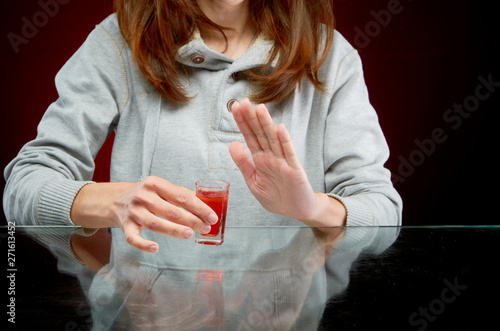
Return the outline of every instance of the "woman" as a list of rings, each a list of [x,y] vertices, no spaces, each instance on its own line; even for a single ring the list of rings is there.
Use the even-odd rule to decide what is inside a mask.
[[[358,54],[334,28],[330,1],[197,0],[116,0],[116,12],[98,26],[55,78],[60,98],[50,106],[40,124],[37,138],[25,146],[5,171],[7,182],[4,197],[4,209],[9,219],[32,224],[53,225],[78,225],[92,228],[120,226],[129,245],[146,252],[157,252],[159,247],[154,233],[179,238],[190,238],[194,231],[205,233],[218,221],[213,211],[196,197],[191,189],[197,179],[205,177],[225,179],[231,183],[228,225],[295,225],[303,223],[312,226],[373,225],[401,224],[401,201],[390,180],[390,173],[383,166],[389,154],[374,110],[370,105]],[[112,131],[116,132],[112,156],[111,183],[92,183],[94,156]]]

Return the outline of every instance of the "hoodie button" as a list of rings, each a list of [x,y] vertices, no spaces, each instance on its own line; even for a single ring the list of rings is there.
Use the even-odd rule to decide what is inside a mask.
[[[237,100],[236,99],[232,99],[230,100],[229,100],[227,104],[227,108],[229,112],[232,112],[232,107],[235,102],[237,102]]]
[[[194,64],[200,64],[204,62],[205,60],[205,58],[204,57],[200,55],[196,55],[191,58],[191,62]]]

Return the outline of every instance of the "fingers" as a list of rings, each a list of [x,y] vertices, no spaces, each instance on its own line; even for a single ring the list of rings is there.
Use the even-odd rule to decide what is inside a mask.
[[[271,151],[278,158],[283,158],[288,154],[287,161],[291,161],[295,167],[298,161],[290,136],[282,124],[281,135],[275,125],[265,105],[261,104],[254,110],[248,99],[244,99],[241,104],[235,103],[233,106],[233,116],[240,130],[244,137],[250,152],[254,154],[259,151]]]
[[[168,202],[168,204],[163,203],[155,205],[158,213],[168,219],[175,222],[184,224],[192,227],[196,227],[196,224],[200,225],[199,219],[208,224],[213,224],[217,223],[217,215],[215,212],[196,196],[195,192],[183,187],[177,186],[165,180],[158,178],[161,183],[154,183],[154,189],[158,196]]]
[[[154,232],[168,236],[181,239],[188,239],[192,237],[194,231],[190,227],[174,223],[154,215],[148,210],[145,208],[135,207],[129,211],[128,217],[122,222],[121,227],[125,235],[126,241],[133,247],[145,252],[157,252],[159,248],[157,243],[143,238],[139,235],[145,227],[146,228]],[[207,230],[210,230],[209,225]]]
[[[127,243],[131,246],[135,248],[144,252],[149,252],[154,253],[158,251],[160,246],[155,242],[143,239],[140,235],[142,228],[141,226],[134,222],[127,221],[122,224],[122,231],[124,232]]]
[[[251,153],[255,153],[262,149],[259,142],[257,137],[252,128],[247,121],[245,117],[242,105],[237,102],[235,102],[232,107],[232,111],[233,117],[237,125],[244,137],[246,143]],[[245,111],[250,111],[247,106]],[[245,103],[243,100],[242,104],[244,105]]]
[[[215,224],[217,221],[217,214],[196,196],[195,192],[186,188],[177,186],[163,179],[162,178],[150,178],[152,189],[157,195],[159,200],[152,204],[153,211],[171,221],[183,224],[195,229],[206,224]]]
[[[276,157],[283,157],[283,153],[280,144],[276,131],[276,127],[265,105],[261,104],[255,110],[248,99],[244,99],[241,104],[235,103],[233,106],[233,116],[240,130],[243,135],[251,153],[255,153],[259,151],[272,151]]]
[[[149,177],[143,181],[137,184],[123,204],[124,211],[122,215],[120,224],[128,243],[135,248],[147,252],[154,252],[158,250],[158,245],[154,242],[143,239],[140,235],[141,231],[145,228],[160,234],[182,239],[190,239],[195,231],[202,233],[208,233],[211,229],[210,225],[215,224],[218,220],[217,214],[197,197],[194,192],[186,188],[179,187],[161,178],[155,177]]]
[[[264,105],[259,105],[256,110],[257,116],[264,132],[269,146],[276,157],[282,158],[284,154],[282,146],[277,133],[277,129],[267,109]]]
[[[257,111],[252,106],[248,99],[244,99],[241,104],[242,110],[243,115],[248,125],[251,129],[253,133],[252,138],[257,140],[259,145],[262,150],[266,151],[270,150],[270,144],[268,138],[260,121],[257,115]],[[264,105],[260,105],[256,108],[260,109],[261,114],[263,112],[267,113],[267,110]]]
[[[302,167],[299,159],[297,155],[293,144],[290,136],[284,125],[285,124],[280,124],[277,129],[277,132],[285,158],[289,166],[293,168],[298,169]]]

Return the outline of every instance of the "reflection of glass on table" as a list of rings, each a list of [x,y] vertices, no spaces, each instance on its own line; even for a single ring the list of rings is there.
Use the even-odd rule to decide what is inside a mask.
[[[220,270],[198,270],[195,276],[196,297],[206,304],[203,310],[207,315],[201,318],[207,318],[204,323],[204,326],[216,327],[223,326],[225,317],[224,314],[224,304],[223,281],[223,272]]]
[[[139,251],[128,245],[120,228],[95,230],[76,227],[18,226],[15,231],[17,273],[15,300],[22,300],[24,304],[16,305],[16,316],[30,316],[37,311],[36,318],[20,318],[15,320],[17,329],[53,329],[55,324],[67,329],[98,330],[211,330],[340,330],[361,329],[404,330],[416,325],[415,330],[425,323],[433,329],[488,330],[496,323],[497,305],[492,305],[488,299],[500,296],[500,269],[495,265],[500,249],[500,226],[436,226],[313,228],[305,227],[227,226],[228,235],[239,240],[228,240],[216,250],[192,242],[165,236],[154,236],[160,242],[161,254],[155,254]],[[196,280],[199,270],[213,270],[223,272],[223,291],[224,321],[222,325],[206,325],[216,321],[221,283]],[[7,227],[0,227],[0,246],[7,246],[9,236]],[[455,298],[453,302],[445,303],[440,296],[444,291],[447,299]],[[436,314],[441,307],[445,307],[444,313]],[[453,285],[456,292],[447,289]]]
[[[196,233],[195,238],[196,243],[219,246],[223,243],[224,239],[226,216],[228,201],[229,187],[230,185],[227,181],[214,179],[201,179],[196,182],[196,195],[216,213],[218,217],[218,222],[211,226],[210,232],[205,234]]]

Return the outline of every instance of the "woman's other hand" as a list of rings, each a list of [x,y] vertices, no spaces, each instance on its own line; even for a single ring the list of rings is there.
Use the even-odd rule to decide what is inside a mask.
[[[142,251],[149,252],[156,252],[159,248],[156,242],[144,239],[139,235],[146,228],[157,233],[177,238],[188,239],[192,237],[194,231],[207,234],[210,230],[210,225],[217,222],[217,215],[190,190],[173,184],[164,179],[151,176],[140,182],[136,183],[121,182],[117,183],[98,183],[85,185],[76,196],[71,211],[71,218],[74,223],[83,227],[96,228],[119,226],[123,230],[127,242],[132,246]]]

